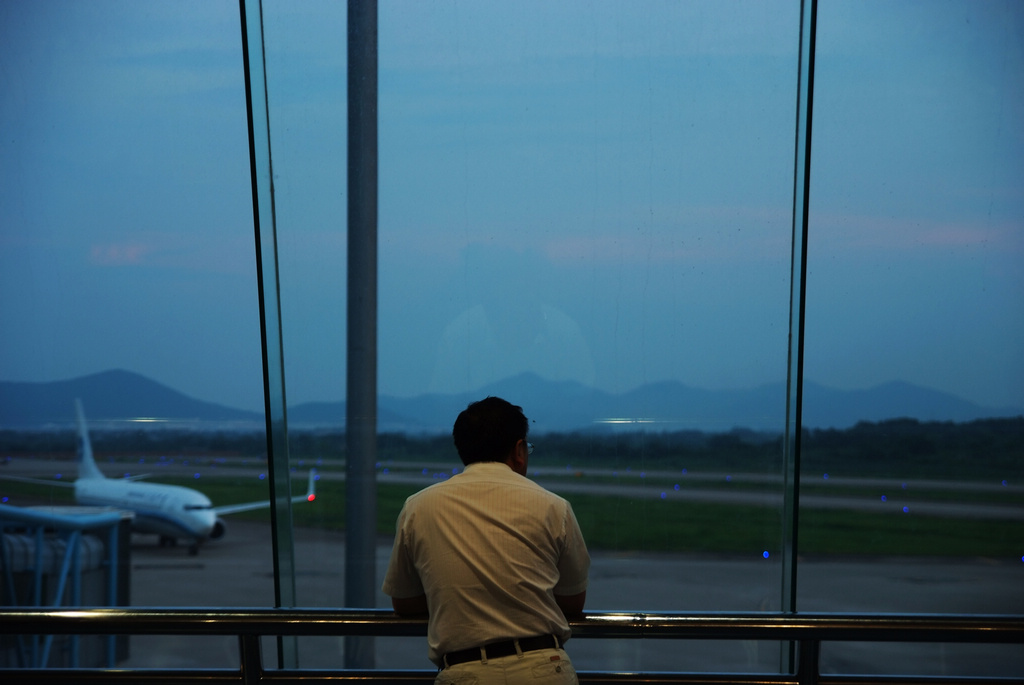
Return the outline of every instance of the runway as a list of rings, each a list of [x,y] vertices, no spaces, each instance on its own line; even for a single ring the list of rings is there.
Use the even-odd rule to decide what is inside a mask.
[[[1024,521],[1024,485],[1002,482],[972,482],[941,480],[833,477],[801,476],[801,485],[815,485],[800,495],[801,509],[828,509],[887,514],[900,513],[961,519],[983,519]],[[567,466],[530,467],[530,478],[550,490],[563,495],[576,494],[613,495],[635,499],[655,498],[670,501],[780,507],[784,492],[781,476],[771,474],[627,469],[589,468],[577,479],[575,467]],[[206,478],[258,479],[266,476],[267,466],[256,459],[233,457],[215,460],[201,459],[152,460],[135,464],[131,470],[119,473],[109,466],[101,465],[111,477],[146,474],[156,483],[163,476],[197,476],[196,487],[200,487],[199,474]],[[443,464],[382,459],[376,468],[377,483],[426,486],[457,473],[462,467]],[[77,468],[74,462],[65,460],[41,461],[30,459],[14,459],[4,463],[0,478],[58,479],[69,485]],[[922,499],[918,493],[959,493],[1013,498],[1010,502],[986,501],[982,498],[959,502],[952,498]],[[335,468],[318,470],[320,481],[345,481],[345,471]],[[292,477],[301,481],[315,462],[299,462]],[[863,494],[848,494],[851,488],[863,490]]]
[[[889,559],[800,559],[798,611],[979,613],[1024,614],[1024,563],[1005,560]],[[721,558],[681,555],[617,555],[594,552],[587,608],[596,611],[776,611],[780,609],[781,564],[774,560]],[[132,604],[142,606],[274,606],[274,588],[269,525],[231,520],[226,538],[204,545],[198,556],[189,556],[185,547],[159,548],[153,538],[136,536],[133,545]],[[776,671],[780,661],[780,647],[777,643],[574,639],[566,646],[579,670],[671,671]],[[823,649],[822,672],[862,673],[890,670],[929,675],[1024,675],[1024,651],[1018,646],[844,643]],[[297,603],[302,606],[337,607],[344,605],[344,534],[299,528],[295,538]],[[135,636],[131,641],[129,667],[238,666],[236,638],[196,638],[176,636]],[[425,638],[375,638],[376,665],[382,668],[428,668]],[[301,638],[299,644],[300,667],[339,668],[344,664],[342,638]],[[378,545],[376,607],[389,607],[389,600],[379,590],[392,542],[382,538]],[[265,655],[275,654],[271,640],[265,642]]]

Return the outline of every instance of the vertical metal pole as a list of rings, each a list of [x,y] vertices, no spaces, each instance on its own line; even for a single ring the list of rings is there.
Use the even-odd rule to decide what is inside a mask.
[[[819,681],[821,641],[816,639],[804,639],[799,641],[799,662],[796,672],[798,685],[815,685]]]
[[[14,573],[12,565],[11,553],[4,542],[4,538],[7,528],[0,525],[0,552],[6,584],[5,585],[8,594],[8,598],[5,604],[13,607],[18,605],[18,598],[14,582]],[[15,637],[17,642],[16,663],[17,667],[21,668],[25,667],[28,649],[25,640],[25,636],[20,634]],[[34,665],[33,661],[30,665]]]
[[[119,553],[118,542],[120,527],[120,520],[108,528],[107,553],[108,577],[107,606],[114,607],[118,605],[118,585]],[[111,634],[106,639],[106,652],[107,656],[106,663],[107,668],[113,668],[116,664],[116,635]]]
[[[42,606],[42,582],[43,570],[42,566],[43,550],[43,527],[40,523],[35,529],[34,581],[32,606],[38,607]],[[30,651],[31,663],[33,668],[45,666],[45,663],[39,660],[40,635],[32,635]]]
[[[77,608],[82,606],[81,586],[83,534],[81,530],[76,530],[71,535],[68,542],[69,545],[73,544],[73,550],[72,567],[70,580],[71,584],[71,597],[70,606]],[[70,660],[72,668],[79,668],[80,644],[80,634],[70,635]]]
[[[802,422],[804,333],[806,292],[806,272],[810,178],[817,0],[802,0],[801,7],[798,66],[796,140],[795,145],[790,323],[787,383],[787,416],[784,443],[784,488],[782,610],[796,613],[800,456]],[[791,672],[795,666],[795,643],[783,644],[782,671]]]
[[[241,657],[240,674],[243,685],[257,684],[263,681],[263,665],[260,636],[246,634],[239,636],[239,650]]]
[[[347,18],[348,87],[348,233],[346,467],[346,529],[345,604],[352,608],[373,608],[375,604],[376,483],[375,478],[377,411],[377,142],[377,0],[349,0]],[[345,668],[374,668],[374,637],[345,636]]]
[[[64,598],[68,591],[69,578],[72,585],[70,592],[71,597],[67,603],[72,606],[76,606],[75,601],[80,602],[80,596],[76,596],[76,586],[78,579],[73,574],[77,574],[80,578],[79,550],[79,542],[82,531],[76,530],[71,532],[66,542],[64,556],[62,560],[52,606],[57,607],[64,605]],[[54,635],[47,635],[44,640],[42,653],[38,665],[40,667],[45,667],[48,660]],[[70,636],[72,648],[72,657],[75,658],[75,654],[78,636],[74,634]]]
[[[239,0],[246,95],[248,114],[251,177],[263,364],[268,461],[270,478],[272,538],[276,607],[290,607],[296,604],[294,545],[292,535],[292,520],[283,353],[272,161],[261,4],[258,0]],[[298,668],[296,637],[279,638],[279,668]]]

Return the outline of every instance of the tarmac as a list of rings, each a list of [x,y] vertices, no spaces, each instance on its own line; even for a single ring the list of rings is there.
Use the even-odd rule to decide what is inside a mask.
[[[799,559],[798,611],[816,612],[1024,614],[1024,564],[1022,560],[885,558]],[[593,551],[587,610],[645,612],[780,611],[782,584],[781,563],[774,559],[668,555],[617,555]],[[201,606],[246,607],[275,605],[270,529],[268,524],[229,520],[226,537],[203,545],[197,556],[189,556],[187,546],[160,547],[153,536],[133,536],[131,592],[133,606]],[[774,672],[779,670],[782,647],[779,643],[740,641],[606,639],[575,639],[566,646],[578,670]],[[913,643],[836,643],[822,647],[822,673],[901,673],[923,675],[1024,676],[1024,649],[1019,645],[964,645]],[[315,607],[344,606],[344,534],[298,528],[295,538],[297,605]],[[127,667],[238,667],[238,643],[235,637],[132,636]],[[430,669],[424,637],[373,638],[377,668]],[[298,638],[299,666],[306,668],[343,668],[344,639],[333,638]],[[380,539],[377,552],[376,607],[390,607],[390,601],[379,589],[390,552],[391,539]],[[273,667],[277,661],[274,639],[264,640],[265,666]]]

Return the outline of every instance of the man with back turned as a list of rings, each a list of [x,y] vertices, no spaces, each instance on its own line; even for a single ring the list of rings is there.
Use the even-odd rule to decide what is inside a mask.
[[[521,408],[494,396],[471,404],[458,416],[453,429],[454,444],[465,467],[464,472],[409,496],[398,518],[394,546],[383,586],[399,616],[428,615],[428,656],[440,669],[435,683],[577,683],[575,671],[562,645],[571,636],[567,618],[583,614],[590,560],[578,523],[568,502],[526,478],[528,460],[533,447],[527,442],[528,422]]]

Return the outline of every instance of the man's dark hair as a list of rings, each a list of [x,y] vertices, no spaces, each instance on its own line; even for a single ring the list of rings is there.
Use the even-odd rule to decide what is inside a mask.
[[[460,458],[465,465],[477,462],[499,461],[503,462],[519,440],[525,440],[528,432],[528,421],[521,408],[497,397],[488,397],[482,400],[472,403],[456,418],[452,433],[453,439]]]

